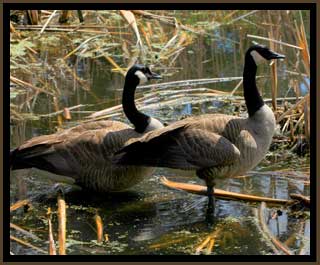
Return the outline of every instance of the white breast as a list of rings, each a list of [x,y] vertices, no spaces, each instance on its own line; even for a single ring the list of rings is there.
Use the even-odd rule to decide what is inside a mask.
[[[234,174],[238,175],[245,174],[249,170],[255,167],[265,156],[270,146],[275,129],[276,125],[274,115],[271,109],[265,104],[251,117],[247,118],[247,123],[241,131],[239,136],[236,141],[235,144],[239,149],[241,153],[241,157],[238,164],[232,168],[233,172],[231,171],[230,175]]]
[[[163,128],[164,126],[161,122],[156,119],[151,117],[150,119],[150,123],[149,124],[146,128],[145,132],[147,132],[157,129]]]
[[[255,128],[257,131],[258,129],[260,134],[266,135],[267,138],[272,138],[273,135],[275,131],[276,125],[275,117],[273,112],[265,103],[253,116],[249,118],[252,127],[250,128]]]
[[[250,129],[252,137],[255,139],[256,145],[256,151],[252,155],[253,160],[252,161],[254,166],[262,159],[263,159],[270,146],[275,131],[276,125],[275,118],[272,110],[265,104],[265,105],[260,108],[252,117],[248,118],[248,125]]]

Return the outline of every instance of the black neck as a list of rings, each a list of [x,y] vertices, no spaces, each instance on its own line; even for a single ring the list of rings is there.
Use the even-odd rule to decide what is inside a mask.
[[[148,125],[150,117],[138,111],[135,105],[134,97],[135,95],[135,91],[138,84],[138,82],[129,81],[131,80],[128,76],[125,81],[125,82],[122,99],[122,104],[124,112],[126,116],[134,126],[136,131],[140,133],[143,133]]]
[[[243,75],[243,86],[245,102],[247,107],[248,112],[250,117],[254,115],[256,111],[258,111],[264,104],[264,102],[260,94],[256,85],[256,77],[257,67],[250,53],[247,53],[245,59],[245,63]]]

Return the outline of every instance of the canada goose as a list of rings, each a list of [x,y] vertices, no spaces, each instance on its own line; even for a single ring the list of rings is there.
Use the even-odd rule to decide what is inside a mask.
[[[133,166],[127,166],[111,165],[111,159],[114,153],[124,146],[127,140],[140,137],[145,133],[155,129],[164,127],[161,122],[138,111],[135,105],[134,98],[135,91],[138,84],[144,83],[151,79],[155,79],[162,78],[158,75],[151,72],[149,68],[143,65],[136,64],[128,70],[125,80],[122,101],[122,106],[127,117],[134,126],[134,129],[124,123],[116,121],[102,121],[90,122],[79,125],[54,134],[34,137],[10,152],[10,165],[12,170],[35,167],[44,170],[57,174],[72,177],[79,185],[88,189],[99,191],[119,191],[127,189],[139,182],[145,176],[152,173],[152,169],[143,167]]]
[[[208,217],[214,213],[214,204],[213,189],[217,179],[240,175],[256,166],[264,157],[271,143],[276,124],[274,115],[271,109],[265,104],[258,91],[255,80],[257,65],[266,60],[285,58],[285,56],[277,53],[264,46],[254,45],[246,51],[243,78],[243,88],[245,101],[249,116],[245,118],[221,114],[209,114],[196,117],[190,117],[172,124],[164,128],[148,133],[141,138],[132,141],[118,152],[114,158],[114,163],[125,165],[135,165],[159,167],[164,167],[187,170],[196,170],[197,176],[206,182],[208,198]]]

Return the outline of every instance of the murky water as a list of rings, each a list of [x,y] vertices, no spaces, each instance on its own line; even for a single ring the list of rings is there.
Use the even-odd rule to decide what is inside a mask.
[[[219,230],[212,253],[225,255],[234,254],[275,254],[273,246],[263,237],[257,215],[261,204],[251,204],[239,201],[227,201],[218,199],[215,213],[216,219],[212,226],[205,221],[206,198],[167,188],[159,180],[160,176],[165,176],[171,180],[183,182],[203,184],[192,172],[175,171],[167,169],[158,169],[155,173],[128,191],[116,194],[96,194],[79,191],[66,192],[65,197],[67,205],[67,254],[196,254],[196,249],[210,233]],[[48,207],[56,211],[56,197],[55,188],[57,183],[65,180],[47,172],[32,169],[11,172],[10,195],[11,203],[24,198],[36,198],[28,211],[18,210],[11,214],[11,222],[37,235],[42,240],[35,240],[13,229],[11,233],[45,250],[48,246],[46,214]],[[93,111],[119,104],[122,91],[123,77],[117,73],[111,73],[109,64],[103,60],[77,59],[77,69],[79,77],[89,81],[90,91],[86,91],[69,80],[63,78],[57,79],[57,86],[62,89],[59,101],[62,106],[73,106],[79,104],[88,104],[84,109],[72,112],[72,120],[63,124],[64,128],[75,125],[87,115],[87,111]],[[309,158],[300,158],[288,152],[282,151],[280,157],[276,150],[269,153],[266,157],[254,170],[261,173],[246,177],[229,179],[218,182],[217,187],[225,190],[268,197],[288,199],[290,193],[309,194],[309,188],[299,179],[291,179],[280,175],[260,174],[264,171],[288,169],[299,172],[309,167]],[[199,38],[180,55],[173,75],[169,76],[171,70],[165,70],[163,82],[199,78],[241,76],[242,69],[241,60],[235,66],[232,60],[234,51],[231,44],[230,49],[215,47],[204,38]],[[309,253],[308,239],[310,235],[309,217],[299,215],[287,207],[271,207],[264,210],[268,227],[272,234],[285,243],[294,254]],[[167,123],[189,115],[198,115],[202,113],[239,113],[235,106],[225,99],[206,97],[199,98],[186,93],[184,97],[171,105],[160,105],[143,111]],[[18,122],[11,125],[11,148],[34,136],[56,132],[57,123],[56,116],[33,121]],[[103,243],[97,243],[94,216],[97,212],[101,216],[108,241]],[[54,112],[46,97],[40,95],[33,107],[35,113],[46,113]],[[279,64],[279,80],[280,96],[287,95],[289,79],[282,69],[286,66]],[[37,251],[11,241],[11,249],[14,254],[42,254]],[[202,87],[230,91],[237,85],[238,81],[204,85]],[[270,98],[270,81],[268,77],[259,79],[258,86],[262,88],[266,98]],[[231,65],[225,64],[217,69],[212,58],[223,55]],[[53,227],[55,240],[58,230],[56,215],[53,215]],[[169,98],[159,95],[151,103],[161,103]],[[50,54],[44,54],[43,57],[53,61],[56,50],[52,49]],[[150,93],[150,89],[138,89],[137,93]],[[269,74],[269,69],[262,67],[261,74]],[[128,122],[123,116],[118,116],[113,119]],[[64,184],[65,190],[71,189],[72,185]],[[147,106],[150,102],[141,104]],[[241,110],[241,116],[246,113]]]

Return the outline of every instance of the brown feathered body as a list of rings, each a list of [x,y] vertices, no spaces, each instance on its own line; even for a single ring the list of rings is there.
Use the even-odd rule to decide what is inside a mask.
[[[143,177],[151,174],[154,169],[145,167],[114,165],[111,161],[114,153],[122,148],[129,139],[141,137],[142,135],[124,123],[116,121],[97,121],[95,122],[89,122],[54,134],[41,136],[33,138],[17,148],[11,153],[12,169],[28,168],[34,167],[54,173],[71,177],[75,179],[77,183],[86,188],[97,191],[107,192],[124,190],[131,187],[141,181]]]
[[[252,116],[247,118],[242,118],[228,115],[218,114],[210,114],[194,117],[187,118],[177,122],[162,129],[150,132],[139,139],[132,139],[115,157],[114,162],[120,164],[164,167],[188,170],[195,170],[204,169],[209,170],[210,175],[215,178],[220,178],[231,177],[237,175],[241,175],[255,166],[263,159],[271,143],[273,134],[275,129],[275,119],[272,111],[266,104]]]

